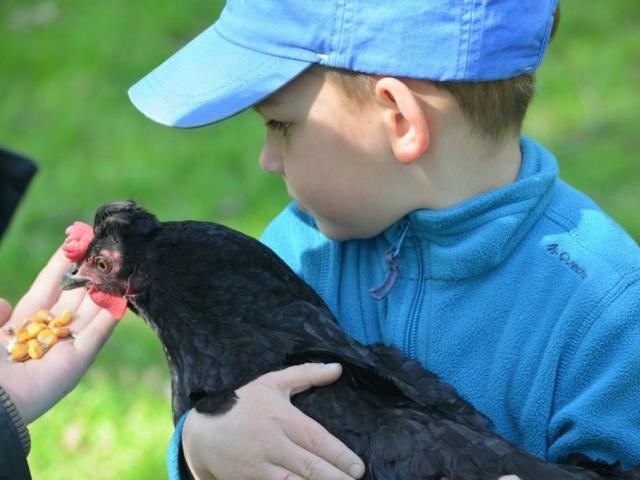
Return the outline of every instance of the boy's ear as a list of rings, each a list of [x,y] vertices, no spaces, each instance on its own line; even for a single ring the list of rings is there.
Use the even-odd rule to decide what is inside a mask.
[[[430,134],[428,124],[418,99],[409,87],[399,79],[391,77],[383,77],[377,80],[375,87],[375,99],[383,109],[384,121],[391,147],[397,160],[401,163],[407,165],[413,163],[427,150],[430,140]]]

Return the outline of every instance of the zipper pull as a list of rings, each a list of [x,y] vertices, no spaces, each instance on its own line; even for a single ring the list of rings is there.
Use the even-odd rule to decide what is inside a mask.
[[[395,246],[388,249],[385,253],[385,261],[388,266],[388,273],[383,283],[377,287],[369,289],[370,295],[376,300],[381,300],[386,297],[395,284],[400,272],[400,265],[398,258],[409,224],[406,224],[403,228],[399,239]]]

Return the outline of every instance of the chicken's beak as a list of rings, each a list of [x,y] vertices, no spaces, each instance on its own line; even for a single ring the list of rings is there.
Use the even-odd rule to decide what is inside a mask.
[[[63,276],[60,282],[60,285],[63,290],[69,290],[74,289],[80,287],[86,286],[90,279],[87,278],[76,276],[78,272],[78,265],[74,265],[66,271]]]

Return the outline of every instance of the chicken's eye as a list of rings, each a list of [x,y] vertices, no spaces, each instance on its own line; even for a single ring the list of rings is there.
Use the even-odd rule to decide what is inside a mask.
[[[94,263],[97,268],[101,271],[105,273],[109,273],[111,271],[112,265],[109,259],[105,257],[99,256],[95,259]]]

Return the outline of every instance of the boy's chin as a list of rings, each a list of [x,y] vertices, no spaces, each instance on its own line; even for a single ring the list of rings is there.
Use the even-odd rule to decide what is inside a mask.
[[[320,218],[308,209],[296,199],[295,205],[298,210],[313,218],[317,228],[320,232],[328,238],[335,241],[360,240],[374,237],[380,233],[383,229],[374,230],[372,229],[359,228],[354,225],[346,225]]]
[[[316,225],[319,231],[328,238],[334,241],[363,240],[374,237],[380,233],[379,231],[362,231],[352,226],[343,226],[320,220],[314,217]]]

